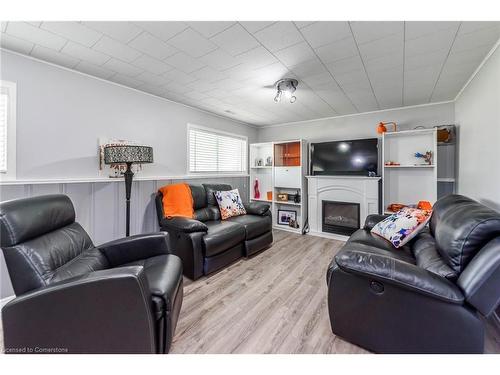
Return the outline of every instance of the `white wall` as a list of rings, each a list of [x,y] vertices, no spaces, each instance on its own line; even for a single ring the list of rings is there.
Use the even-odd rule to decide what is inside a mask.
[[[97,151],[99,137],[135,140],[154,147],[155,164],[144,166],[141,176],[160,176],[185,175],[187,170],[187,160],[186,147],[187,139],[186,124],[189,122],[247,136],[250,143],[256,141],[257,129],[230,120],[104,81],[1,50],[1,79],[17,83],[17,179],[34,179],[99,177]]]
[[[375,112],[319,120],[307,121],[277,126],[266,127],[259,131],[259,141],[263,142],[267,141],[293,139],[301,138],[310,141],[365,138],[366,137],[377,137],[376,127],[380,121],[395,121],[401,129],[412,129],[417,126],[432,126],[442,124],[450,124],[454,123],[454,103],[447,103],[430,105]]]
[[[455,116],[459,129],[459,169],[458,192],[479,200],[493,208],[500,210],[500,48],[497,47],[496,51],[490,57],[458,98],[455,104]]]

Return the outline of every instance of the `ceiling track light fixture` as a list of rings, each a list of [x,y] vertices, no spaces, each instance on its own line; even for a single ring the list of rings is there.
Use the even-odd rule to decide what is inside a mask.
[[[275,84],[275,87],[277,91],[274,101],[277,103],[281,102],[281,97],[284,95],[289,99],[290,103],[294,103],[296,100],[296,96],[292,95],[296,90],[298,83],[297,79],[286,78],[278,80]]]

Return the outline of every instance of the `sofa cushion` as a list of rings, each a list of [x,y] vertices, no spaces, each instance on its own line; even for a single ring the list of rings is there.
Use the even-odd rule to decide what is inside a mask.
[[[153,298],[153,303],[157,312],[162,310],[162,304],[157,298],[161,298],[163,303],[167,311],[171,311],[177,293],[182,280],[182,262],[180,258],[174,255],[166,254],[136,261],[125,264],[122,266],[142,266],[148,281],[150,291]]]
[[[477,252],[491,240],[500,236],[500,213],[493,210],[473,200],[463,196],[457,195],[450,195],[437,201],[434,206],[434,211],[430,227],[436,241],[437,249],[445,262],[456,272],[461,273]]]
[[[205,222],[208,228],[208,232],[203,238],[203,245],[206,258],[207,257],[214,256],[242,242],[245,240],[245,227],[237,223],[228,221],[209,221]]]
[[[430,233],[428,229],[426,229],[416,237],[412,245],[412,250],[418,266],[450,280],[454,281],[458,278],[457,272],[447,265],[443,260],[437,250],[435,240]]]
[[[205,190],[206,194],[207,204],[210,205],[218,207],[218,205],[215,197],[214,194],[215,191],[227,191],[232,190],[232,189],[231,185],[225,184],[202,184]]]
[[[260,216],[247,214],[247,215],[238,216],[227,219],[227,221],[237,223],[241,225],[245,228],[246,240],[253,239],[263,234],[272,230],[272,221],[270,216]]]
[[[205,188],[201,185],[191,185],[190,183],[189,187],[190,187],[193,200],[193,206],[194,210],[202,209],[203,208],[207,206],[207,200]]]
[[[370,251],[382,255],[390,256],[400,260],[406,261],[414,264],[415,260],[409,245],[408,244],[398,249],[394,248],[390,242],[379,236],[372,234],[369,230],[359,229],[351,235],[346,244],[355,249],[362,249],[366,251]]]
[[[215,191],[214,194],[220,210],[222,220],[225,220],[231,217],[234,217],[247,214],[239,193],[238,189],[234,189],[229,191]]]
[[[182,183],[178,183],[176,184],[172,184],[166,185],[160,188],[159,191],[162,195],[163,211],[164,216],[168,218],[177,217],[193,218],[193,199],[191,190],[188,184]]]

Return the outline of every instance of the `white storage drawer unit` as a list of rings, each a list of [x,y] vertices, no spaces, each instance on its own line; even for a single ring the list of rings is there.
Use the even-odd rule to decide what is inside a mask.
[[[286,167],[274,167],[275,177],[274,175],[275,181],[274,185],[279,188],[287,188],[300,189],[302,186],[302,181],[301,166],[288,166]]]

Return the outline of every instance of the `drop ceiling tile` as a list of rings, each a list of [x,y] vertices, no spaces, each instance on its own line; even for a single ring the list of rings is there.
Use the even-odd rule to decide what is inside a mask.
[[[435,65],[425,66],[414,69],[406,69],[404,73],[405,86],[410,85],[415,82],[418,83],[428,82],[431,83],[435,83],[440,73],[442,68],[442,64],[437,64]]]
[[[159,75],[164,73],[173,69],[172,67],[163,62],[153,58],[146,55],[142,55],[137,59],[132,62],[132,64],[145,70],[152,73]]]
[[[491,45],[479,45],[478,47],[465,50],[457,51],[453,49],[446,60],[446,64],[460,64],[472,62],[478,66],[482,61],[491,49]]]
[[[380,58],[387,55],[392,54],[402,53],[404,43],[402,34],[392,34],[392,35],[370,42],[358,45],[362,57],[365,62],[372,59]]]
[[[294,66],[298,64],[315,58],[314,52],[306,42],[301,42],[276,52],[274,54],[282,63],[288,66]]]
[[[119,74],[115,74],[115,75],[109,78],[110,81],[127,86],[134,88],[137,88],[144,84],[144,82],[126,75]]]
[[[138,26],[143,29],[147,31],[151,34],[165,42],[171,38],[184,30],[188,28],[187,23],[178,21],[170,21],[166,22],[162,21],[145,21],[143,22],[133,22]]]
[[[196,21],[192,22],[188,22],[189,26],[202,35],[206,38],[209,38],[219,33],[232,26],[236,22],[230,21]]]
[[[226,78],[227,78],[227,75],[222,72],[219,71],[207,66],[207,67],[202,68],[192,73],[193,76],[199,79],[203,80],[207,82],[212,82]]]
[[[364,69],[362,61],[358,53],[358,55],[353,56],[341,59],[325,64],[330,72],[334,75],[339,75],[347,73]]]
[[[315,49],[316,52],[320,59],[326,64],[334,61],[343,59],[354,56],[359,55],[359,53],[355,42],[351,35],[348,37],[337,41],[320,47]]]
[[[128,43],[142,32],[143,30],[137,26],[130,22],[118,21],[85,21],[83,24],[93,29],[103,33],[114,39],[123,43]]]
[[[77,59],[59,52],[49,48],[43,47],[36,44],[31,52],[31,56],[46,61],[69,68],[72,68],[80,61]]]
[[[183,52],[179,52],[174,55],[169,57],[165,61],[166,63],[188,74],[189,74],[206,66],[198,60],[188,55]]]
[[[198,90],[194,90],[192,91],[191,91],[184,93],[184,97],[185,96],[196,101],[207,98],[208,96],[207,94],[196,91]]]
[[[316,58],[291,67],[290,66],[290,70],[294,73],[300,78],[302,76],[309,76],[318,74],[328,72],[324,65]]]
[[[165,85],[169,83],[169,81],[166,77],[155,74],[145,71],[134,77],[135,78],[149,85],[161,86]]]
[[[321,73],[314,74],[308,75],[304,75],[300,77],[300,79],[299,86],[301,82],[302,82],[311,87],[322,86],[326,83],[328,83],[333,82],[333,78],[329,72],[323,72]]]
[[[88,62],[86,61],[80,61],[74,68],[75,70],[94,76],[104,79],[108,79],[115,74],[115,72],[111,70],[102,67]]]
[[[453,27],[454,28],[448,28],[439,32],[434,33],[430,34],[406,41],[405,46],[405,56],[411,56],[426,53],[444,49],[450,49],[454,40],[457,28]]]
[[[106,62],[103,66],[103,67],[114,71],[122,75],[133,77],[136,76],[142,72],[142,69],[117,59],[113,58],[112,58]]]
[[[410,69],[408,70],[415,69],[421,67],[432,65],[440,64],[440,65],[444,64],[446,58],[449,52],[449,47],[444,49],[437,50],[430,52],[426,53],[422,53],[411,56],[405,56],[405,69]]]
[[[262,46],[255,48],[240,54],[236,57],[238,61],[241,65],[245,65],[246,67],[250,67],[255,69],[263,67],[277,62],[276,58],[264,48]]]
[[[361,44],[369,42],[389,36],[393,34],[398,34],[402,35],[404,30],[404,22],[398,21],[355,21],[350,23],[355,39],[358,44]]]
[[[254,33],[267,27],[275,23],[277,21],[242,21],[238,22],[250,33]]]
[[[216,44],[230,54],[234,56],[241,54],[254,48],[260,46],[256,39],[249,33],[239,24],[235,24],[228,29],[218,34],[209,40]]]
[[[260,42],[266,48],[273,52],[283,49],[303,41],[303,39],[300,33],[296,27],[292,22],[288,22],[280,21],[253,34]]]
[[[405,24],[405,38],[407,41],[425,36],[427,36],[441,33],[443,30],[447,30],[451,29],[456,31],[460,24],[460,22],[456,21],[406,21]]]
[[[358,111],[363,112],[374,111],[379,109],[379,106],[373,94],[366,92],[358,92],[360,93],[348,94],[349,97],[356,107]]]
[[[205,92],[206,95],[214,98],[221,99],[225,98],[231,95],[228,91],[217,88],[217,89],[210,90]]]
[[[403,52],[404,51],[400,50],[395,53],[385,55],[377,58],[364,61],[364,64],[369,75],[375,75],[379,71],[384,71],[391,68],[394,69],[402,69],[403,65]]]
[[[199,60],[208,66],[215,69],[222,70],[228,69],[235,66],[240,64],[241,62],[236,58],[219,48],[199,58]]]
[[[170,56],[174,55],[178,50],[174,47],[170,45],[165,43],[160,39],[146,32],[144,32],[138,36],[128,44],[131,47],[148,55],[160,60],[163,60]]]
[[[317,21],[293,21],[298,28],[301,29],[312,24],[316,22]]]
[[[7,49],[24,54],[29,54],[32,49],[33,49],[34,45],[33,43],[10,35],[3,32],[0,36],[0,46]]]
[[[164,97],[162,96],[166,93],[166,89],[163,87],[146,83],[137,88],[140,90],[151,94],[154,95]]]
[[[402,89],[402,85],[399,85],[399,87],[388,89],[375,89],[375,93],[376,97],[381,109],[397,108],[402,106],[403,104]]]
[[[188,28],[170,39],[168,43],[181,50],[194,57],[199,57],[204,55],[216,49],[218,47],[208,39],[204,37],[197,32],[189,28]]]
[[[119,42],[106,36],[105,36],[97,42],[92,48],[96,50],[117,58],[124,61],[130,62],[138,58],[141,54],[141,53],[125,44]]]
[[[3,34],[6,30],[8,22],[6,21],[0,21],[0,29]]]
[[[458,35],[466,34],[468,33],[477,31],[488,28],[500,28],[500,22],[498,21],[463,21],[458,32]]]
[[[391,68],[384,70],[380,70],[374,75],[369,75],[370,82],[373,88],[392,88],[401,86],[403,81],[403,71],[402,67],[397,69]]]
[[[475,31],[470,32],[466,34],[457,35],[452,47],[452,51],[456,52],[468,50],[478,47],[483,46],[487,46],[492,47],[500,37],[500,28],[486,28]]]
[[[40,27],[40,26],[42,23],[42,21],[29,21],[26,23],[28,23],[36,27]]]
[[[6,33],[13,36],[33,43],[45,47],[50,48],[54,50],[59,50],[63,47],[66,42],[66,39],[62,37],[24,22],[9,22],[6,31]]]
[[[182,84],[187,84],[197,80],[196,78],[177,69],[173,69],[163,74],[164,77],[168,79],[176,82]]]
[[[301,29],[300,30],[304,37],[314,49],[316,48],[345,38],[352,35],[347,21],[321,21],[320,22],[316,22]]]
[[[79,44],[70,41],[63,47],[64,48],[60,51],[68,55],[91,63],[97,65],[102,65],[111,58],[110,56]]]
[[[101,33],[89,28],[82,24],[77,22],[61,21],[57,21],[55,22],[43,22],[40,27],[44,29],[64,37],[70,40],[81,44],[87,47],[91,47],[102,37]]]

